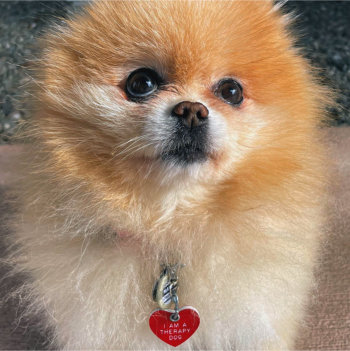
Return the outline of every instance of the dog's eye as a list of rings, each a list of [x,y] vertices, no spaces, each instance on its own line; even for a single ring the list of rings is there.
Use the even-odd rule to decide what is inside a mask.
[[[126,84],[126,92],[129,98],[134,101],[138,102],[143,100],[147,98],[155,92],[158,88],[160,83],[160,79],[157,73],[151,69],[147,68],[142,68],[132,72],[127,79]]]
[[[225,79],[221,81],[220,81],[217,85],[214,92],[216,96],[223,100],[227,103],[232,105],[237,106],[241,104],[243,100],[243,89],[241,85],[236,81],[232,79]]]

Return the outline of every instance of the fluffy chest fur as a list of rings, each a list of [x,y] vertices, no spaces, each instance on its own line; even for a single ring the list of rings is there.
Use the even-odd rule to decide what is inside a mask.
[[[35,279],[29,287],[33,310],[43,310],[47,317],[47,323],[57,331],[53,342],[68,349],[90,348],[107,349],[163,349],[167,347],[153,335],[148,326],[149,315],[157,306],[152,300],[152,287],[159,274],[160,264],[166,262],[181,262],[186,264],[179,276],[179,291],[180,305],[193,305],[201,314],[201,326],[194,336],[180,347],[199,349],[266,348],[270,345],[280,348],[291,346],[307,291],[310,285],[312,267],[320,224],[310,219],[318,218],[320,209],[316,201],[306,209],[295,205],[305,196],[295,190],[295,198],[286,202],[264,199],[264,205],[227,211],[220,216],[207,207],[204,213],[190,200],[182,201],[164,216],[152,218],[150,227],[155,229],[147,238],[130,235],[118,238],[113,230],[100,228],[100,232],[96,232],[89,212],[83,216],[86,200],[75,199],[74,203],[80,215],[79,220],[71,209],[71,201],[61,203],[61,208],[55,210],[62,213],[62,217],[49,220],[44,216],[41,223],[32,220],[40,214],[28,213],[16,235],[22,247],[21,257],[27,258],[18,264],[22,269],[29,270]],[[147,229],[144,208],[138,219],[134,208],[130,221],[123,211],[115,214],[119,224],[123,217],[125,227],[138,223],[134,230],[144,221],[144,231]],[[75,229],[78,222],[79,229],[86,228],[84,239]],[[46,197],[37,200],[50,206],[51,202]],[[95,213],[98,209],[92,206]]]

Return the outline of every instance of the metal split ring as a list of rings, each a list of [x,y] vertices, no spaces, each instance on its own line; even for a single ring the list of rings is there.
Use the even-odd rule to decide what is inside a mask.
[[[172,299],[175,305],[174,311],[175,311],[172,315],[171,313],[170,319],[172,322],[176,322],[180,319],[179,312],[179,303],[177,294],[174,292],[172,296]]]

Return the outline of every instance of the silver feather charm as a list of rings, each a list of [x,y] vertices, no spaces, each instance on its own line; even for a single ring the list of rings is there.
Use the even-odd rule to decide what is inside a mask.
[[[153,294],[153,300],[158,303],[159,307],[163,309],[167,308],[173,301],[173,296],[176,295],[178,284],[177,271],[180,266],[181,265],[177,264],[172,266],[166,266],[157,280],[154,286],[152,296]]]

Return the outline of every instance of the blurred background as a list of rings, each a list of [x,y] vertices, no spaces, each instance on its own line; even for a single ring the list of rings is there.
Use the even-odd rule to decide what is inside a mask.
[[[23,94],[30,81],[30,62],[36,59],[40,53],[37,44],[37,38],[54,22],[58,22],[81,8],[85,1],[0,1],[0,144],[6,144],[11,143],[11,136],[20,120],[30,117],[24,101]],[[333,125],[350,124],[350,1],[288,1],[283,7],[283,11],[288,12],[292,11],[296,17],[293,29],[298,36],[298,44],[304,54],[312,63],[316,67],[320,69],[319,74],[323,82],[338,93],[338,107],[329,107]]]

